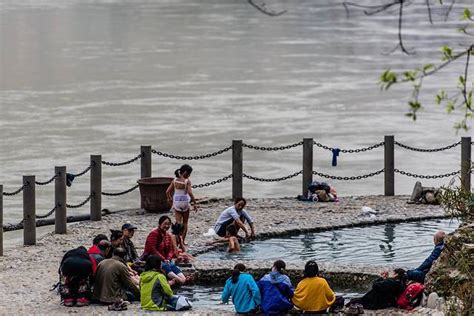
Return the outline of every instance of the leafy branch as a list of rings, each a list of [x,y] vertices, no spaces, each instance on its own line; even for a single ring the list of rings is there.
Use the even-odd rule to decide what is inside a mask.
[[[266,8],[266,4],[263,2],[260,4],[255,3],[253,0],[248,0],[248,3],[254,7],[256,9],[262,13],[269,16],[274,17],[279,16],[287,12],[286,10],[281,11],[279,12],[275,12],[270,10]]]

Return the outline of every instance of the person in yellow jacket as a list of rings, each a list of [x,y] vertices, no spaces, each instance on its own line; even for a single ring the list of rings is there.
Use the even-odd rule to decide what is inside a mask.
[[[316,262],[311,260],[306,263],[304,273],[304,278],[298,284],[294,292],[294,295],[292,301],[295,306],[301,310],[313,312],[324,312],[328,308],[332,306],[336,299],[335,293],[332,290],[325,279],[318,276],[319,272],[319,268]]]
[[[168,310],[167,302],[172,298],[173,292],[169,284],[165,275],[161,271],[161,257],[150,255],[146,260],[145,270],[140,276],[140,299],[142,310],[160,311],[164,311]]]

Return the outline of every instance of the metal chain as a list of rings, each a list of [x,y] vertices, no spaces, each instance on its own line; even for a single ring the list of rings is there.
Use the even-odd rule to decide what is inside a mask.
[[[231,174],[228,175],[222,178],[209,182],[202,184],[192,185],[192,188],[201,188],[210,186],[226,181],[234,176]]]
[[[35,181],[35,184],[42,186],[42,185],[46,185],[52,182],[56,179],[57,175],[57,174],[53,176],[53,177],[46,181],[45,182]]]
[[[83,206],[90,201],[90,200],[92,196],[92,194],[90,195],[82,202],[76,205],[66,204],[66,207],[69,208],[79,208]]]
[[[386,142],[381,142],[371,146],[357,149],[340,149],[340,152],[345,153],[357,153],[369,151],[375,149],[384,145],[385,143]],[[322,144],[315,141],[312,142],[318,147],[331,151],[337,148],[330,147]]]
[[[25,187],[29,185],[29,182],[28,182],[24,184],[20,187],[20,188],[13,192],[3,192],[3,195],[6,196],[13,196],[23,191]]]
[[[85,170],[77,174],[71,174],[75,177],[79,177],[87,173],[92,167],[92,165],[89,165]]]
[[[300,141],[300,142],[284,146],[270,147],[266,147],[253,145],[242,143],[242,147],[245,147],[251,149],[265,151],[278,151],[290,149],[296,147],[297,147],[303,144],[303,141]]]
[[[335,180],[346,180],[344,181],[353,180],[359,180],[369,178],[384,172],[384,169],[382,169],[365,175],[355,176],[344,177],[340,176],[335,176],[329,175],[315,171],[313,171],[313,174],[321,177],[328,178]]]
[[[297,176],[303,172],[302,170],[301,170],[287,176],[276,178],[261,178],[248,175],[244,173],[243,172],[242,176],[251,180],[263,182],[274,182],[283,181]]]
[[[397,169],[394,169],[394,172],[411,177],[418,178],[429,179],[433,179],[449,177],[456,175],[460,173],[460,171],[455,171],[450,173],[437,175],[423,175],[415,174],[401,170]]]
[[[393,143],[399,146],[408,150],[422,152],[437,152],[447,150],[455,147],[461,144],[461,141],[459,141],[450,145],[443,147],[431,149],[425,149],[417,148],[405,145],[396,141]]]
[[[120,192],[116,193],[112,193],[102,192],[102,195],[109,196],[118,196],[126,194],[133,191],[140,186],[138,184],[133,187],[127,190]]]
[[[127,161],[123,162],[116,163],[112,162],[109,162],[102,160],[102,164],[110,166],[120,166],[129,164],[137,160],[142,157],[142,154],[140,154],[135,157]]]
[[[215,152],[201,155],[191,156],[180,156],[166,153],[152,149],[151,152],[160,156],[161,156],[172,159],[185,160],[197,160],[209,158],[222,154],[232,149],[232,146],[229,146],[225,148]]]
[[[44,215],[36,215],[34,216],[38,219],[41,219],[46,218],[53,214],[55,211],[59,206],[59,204],[58,204],[54,206],[53,209]]]

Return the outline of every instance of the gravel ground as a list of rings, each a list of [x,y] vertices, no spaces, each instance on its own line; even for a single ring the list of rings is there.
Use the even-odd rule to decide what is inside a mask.
[[[36,246],[16,247],[6,250],[4,256],[0,258],[0,315],[25,314],[64,314],[69,313],[92,314],[108,314],[106,307],[99,305],[80,308],[67,308],[59,305],[59,296],[49,288],[58,281],[58,265],[65,251],[81,245],[89,247],[94,236],[100,233],[109,233],[109,229],[119,229],[123,223],[130,222],[138,227],[133,240],[140,254],[148,232],[157,225],[158,219],[162,214],[145,213],[141,210],[128,210],[106,216],[99,222],[88,221],[69,225],[67,235],[57,235],[50,233],[38,240]],[[292,198],[262,199],[248,199],[247,209],[254,218],[257,232],[257,238],[265,238],[290,233],[294,234],[307,231],[313,231],[355,225],[440,217],[445,214],[439,206],[405,204],[409,197],[403,196],[390,197],[378,196],[366,196],[362,197],[345,197],[336,203],[319,203],[301,202]],[[232,204],[231,200],[203,200],[199,212],[191,214],[188,241],[192,253],[200,253],[210,249],[205,244],[209,237],[202,236],[214,223],[221,211]],[[378,211],[375,217],[370,217],[360,211],[363,205]],[[139,304],[132,304],[126,314],[142,314]],[[191,312],[180,314],[195,315],[213,314],[203,310],[196,310]],[[229,262],[212,263],[213,268],[220,267],[230,268]],[[384,310],[372,314],[388,314],[396,315],[402,312]],[[202,270],[209,265],[198,260],[195,267]],[[272,265],[261,260],[256,263],[249,262],[248,265]],[[347,271],[351,267],[330,267],[336,271]],[[372,273],[378,269],[371,269],[363,272]]]

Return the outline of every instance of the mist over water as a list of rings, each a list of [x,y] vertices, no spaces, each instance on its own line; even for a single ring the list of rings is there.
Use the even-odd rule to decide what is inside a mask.
[[[35,174],[40,182],[53,176],[54,165],[66,165],[69,172],[77,173],[88,167],[90,154],[102,154],[104,160],[115,162],[125,161],[138,155],[140,145],[151,145],[157,150],[180,155],[193,155],[211,152],[229,146],[233,138],[260,146],[279,146],[297,142],[306,136],[332,147],[359,148],[382,142],[384,135],[395,135],[397,141],[416,147],[431,148],[450,144],[471,133],[455,134],[452,125],[459,117],[446,115],[443,109],[434,105],[434,96],[441,87],[454,87],[464,62],[457,62],[436,76],[425,80],[420,98],[426,109],[415,124],[404,116],[411,91],[410,86],[396,86],[382,93],[377,84],[379,75],[386,69],[401,70],[439,61],[441,55],[436,48],[449,43],[462,43],[466,40],[456,30],[458,16],[468,1],[456,2],[449,23],[443,23],[445,9],[434,9],[435,24],[430,26],[425,7],[407,8],[404,37],[405,46],[416,51],[415,57],[396,52],[386,55],[397,43],[397,14],[385,14],[369,17],[353,9],[348,19],[340,1],[266,1],[267,6],[275,11],[287,10],[286,14],[273,18],[261,14],[245,1],[158,0],[154,1],[78,1],[72,0],[24,1],[0,0],[0,111],[0,182],[9,193],[21,186],[22,175]],[[283,152],[260,152],[244,149],[244,172],[254,176],[269,178],[285,176],[301,169],[301,147]],[[340,154],[337,167],[331,167],[331,153],[315,147],[314,169],[325,174],[348,176],[369,173],[383,168],[383,148],[359,154]],[[420,154],[396,148],[396,168],[419,174],[442,174],[460,169],[460,147],[440,153]],[[244,194],[248,197],[296,196],[301,193],[301,177],[282,182],[263,184],[244,179]],[[141,173],[138,162],[124,167],[103,167],[103,192],[117,192],[133,187]],[[231,174],[231,155],[227,153],[211,159],[191,162],[194,169],[192,180],[196,185]],[[372,178],[355,182],[332,181],[340,195],[383,194],[383,174]],[[89,196],[89,175],[76,179],[68,191],[68,203],[77,204]],[[136,191],[121,197],[103,197],[103,207],[111,209],[138,207],[139,195]],[[4,197],[4,222],[17,222],[22,216],[22,200],[20,196]],[[153,155],[153,172],[154,176],[170,176],[182,162]],[[54,203],[54,185],[37,188],[37,213],[42,214],[51,209]],[[231,181],[194,192],[199,196],[230,197]],[[409,193],[416,179],[396,175],[396,194]],[[450,179],[422,181],[424,185],[442,185]],[[70,210],[69,214],[88,213],[88,205],[80,210]]]

